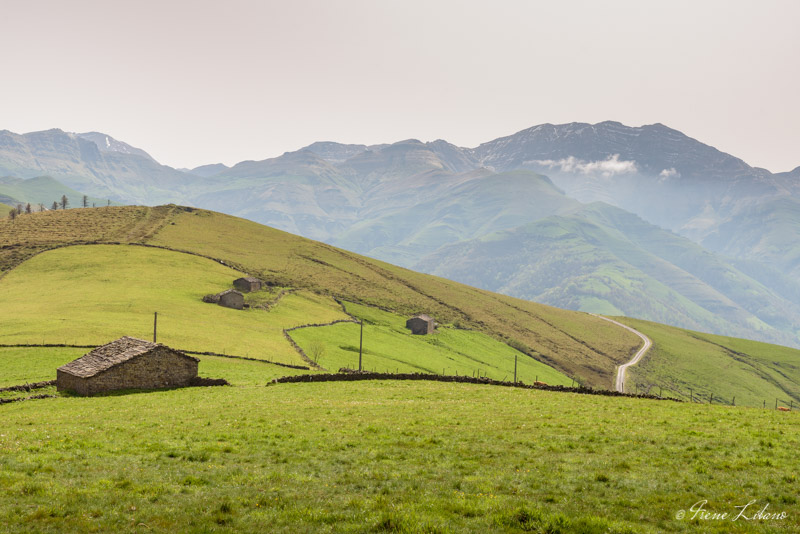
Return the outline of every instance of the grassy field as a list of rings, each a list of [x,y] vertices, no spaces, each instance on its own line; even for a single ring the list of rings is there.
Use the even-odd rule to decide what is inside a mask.
[[[654,345],[641,362],[628,370],[628,391],[632,390],[634,382],[644,388],[653,384],[656,389],[650,391],[658,394],[658,386],[662,387],[666,395],[689,400],[690,396],[707,403],[714,394],[714,402],[731,404],[735,399],[736,405],[761,406],[766,401],[767,406],[773,406],[778,398],[780,405],[789,406],[791,402],[800,407],[800,350],[753,341],[688,331],[640,320],[616,317],[616,319],[635,328],[650,337]]]
[[[90,343],[104,342],[121,332],[149,337],[151,313],[156,310],[146,283],[137,287],[136,309],[114,311],[118,318],[106,319],[90,305],[66,274],[35,272],[21,261],[48,247],[89,242],[144,242],[216,258],[209,273],[225,267],[220,262],[262,277],[279,287],[305,290],[284,297],[275,309],[230,313],[199,303],[198,297],[222,287],[215,283],[200,288],[188,278],[158,289],[170,303],[181,286],[181,298],[191,302],[191,308],[159,308],[164,342],[175,344],[178,348],[227,352],[297,363],[297,356],[279,335],[279,328],[345,317],[326,295],[389,309],[400,315],[423,312],[432,314],[440,323],[469,328],[516,347],[586,385],[611,389],[615,367],[630,358],[641,343],[636,336],[600,319],[582,313],[566,311],[495,294],[396,267],[234,217],[188,208],[164,206],[155,208],[132,207],[80,209],[32,214],[13,221],[0,218],[0,270],[22,265],[0,280],[0,287],[10,289],[0,294],[0,317],[14,327],[0,331],[0,343],[14,339],[37,343],[48,337],[57,343],[70,342],[70,331],[53,318],[72,319],[72,309],[80,310],[81,332],[102,332],[105,338]],[[800,353],[787,352],[783,368],[774,367],[755,344],[736,349],[731,338],[717,338],[722,348],[687,340],[680,329],[658,327],[660,334],[653,336],[657,346],[640,369],[630,371],[648,384],[680,381],[705,382],[716,388],[715,366],[709,361],[701,365],[705,352],[735,354],[742,365],[775,369],[729,376],[716,395],[745,402],[761,396],[781,396],[771,388],[787,391],[786,399],[794,395],[779,374],[787,372],[791,383],[793,361],[800,361]],[[99,298],[107,285],[116,287],[123,303],[128,296],[113,279],[111,272],[118,269],[136,277],[130,261],[141,263],[141,257],[122,258],[115,256],[115,265],[106,272],[99,268],[88,283],[93,299]],[[57,297],[61,288],[47,295],[18,272],[63,284],[69,299]],[[330,352],[331,364],[345,355],[335,347],[354,344],[336,341]],[[11,308],[18,307],[33,319],[21,325]],[[228,319],[235,316],[237,325],[232,332],[247,332],[242,335],[227,334]],[[265,331],[252,317],[270,317]],[[348,325],[331,329],[349,338]],[[252,302],[270,301],[277,293],[265,294]],[[35,311],[48,319],[31,316],[33,304],[40,307]],[[688,372],[702,370],[696,379],[679,370]],[[156,277],[149,282],[157,285],[168,278]],[[204,260],[196,258],[198,275]],[[37,297],[29,303],[29,290]],[[16,287],[5,284],[10,278]]]
[[[5,387],[56,379],[55,369],[85,354],[88,349],[70,348],[30,348],[0,347],[0,387]]]
[[[473,328],[501,341],[515,341],[530,353],[568,375],[580,377],[586,384],[611,388],[614,366],[627,360],[639,344],[638,338],[606,322],[583,313],[567,311],[480,290],[429,275],[420,274],[244,220],[203,210],[176,211],[172,223],[165,225],[147,242],[225,259],[280,286],[300,287],[334,294],[347,300],[383,307],[401,314],[430,313],[439,321]]]
[[[14,209],[10,206],[2,203],[0,203],[0,217],[6,217],[11,210]]]
[[[283,328],[314,322],[326,322],[347,317],[332,298],[301,291],[287,295],[268,312],[256,309],[234,310],[202,302],[202,296],[229,288],[240,273],[209,259],[160,249],[132,246],[93,245],[68,247],[42,253],[12,271],[0,281],[0,322],[5,326],[0,333],[0,344],[23,343],[101,345],[124,335],[148,339],[152,337],[153,312],[159,312],[159,341],[178,349],[239,355],[298,365],[305,363],[282,335]]]
[[[91,349],[71,348],[34,348],[0,347],[0,388],[56,379],[56,368],[83,355]],[[277,377],[309,372],[309,371],[293,369],[265,362],[200,355],[195,357],[200,359],[198,374],[202,377],[224,378],[234,386],[248,386],[263,385]]]
[[[797,520],[798,458],[800,415],[775,411],[588,396],[482,386],[410,382],[363,382],[185,389],[119,396],[35,400],[1,406],[4,424],[0,434],[0,522],[5,532],[177,532],[547,532],[558,533],[739,532],[800,532]],[[745,514],[751,517],[766,504],[769,512],[789,514],[787,520],[728,520],[675,519],[702,499],[713,513],[739,513],[735,507],[758,501]]]
[[[350,318],[333,298],[301,290],[280,295],[278,288],[247,295],[250,302],[273,302],[268,312],[261,309],[234,310],[202,302],[202,295],[224,291],[240,273],[207,258],[149,247],[117,245],[78,245],[44,252],[28,260],[0,280],[0,344],[36,344],[101,345],[124,335],[151,339],[153,312],[158,311],[159,341],[176,349],[238,355],[294,365],[307,364],[283,336],[283,329],[305,324],[318,324]],[[405,331],[403,317],[352,303],[352,311],[371,320],[382,335],[372,338],[369,350],[371,367],[387,367],[441,372],[442,367],[463,374],[479,370],[497,379],[513,377],[514,354],[520,354],[519,376],[531,381],[537,376],[553,383],[571,383],[563,374],[480,333],[447,329],[426,341]],[[304,346],[325,340],[327,355],[319,364],[334,370],[352,363],[352,350],[344,343],[355,324],[295,330],[296,339]],[[51,366],[47,380],[54,377],[54,369],[69,360]],[[62,353],[79,356],[88,351],[67,351]]]
[[[488,292],[393,266],[241,219],[207,211],[169,206],[151,208],[130,206],[38,213],[12,221],[0,218],[0,275],[42,250],[56,246],[91,242],[140,243],[144,242],[212,257],[254,275],[258,275],[283,287],[306,289],[393,310],[401,314],[425,312],[432,314],[441,322],[473,328],[504,342],[512,341],[529,353],[589,385],[610,387],[615,366],[629,358],[638,343],[638,338],[603,321],[582,313],[566,311]]]
[[[522,353],[479,332],[462,330],[443,326],[433,335],[420,336],[411,334],[405,327],[406,317],[353,303],[346,303],[347,311],[365,322],[364,337],[363,368],[383,372],[417,372],[485,376],[500,380],[513,380],[516,356],[518,379],[531,383],[536,379],[552,384],[571,384],[570,378]],[[293,330],[290,334],[308,355],[318,354],[320,365],[334,371],[342,367],[358,369],[358,357],[360,326],[353,323],[341,323],[331,326]]]

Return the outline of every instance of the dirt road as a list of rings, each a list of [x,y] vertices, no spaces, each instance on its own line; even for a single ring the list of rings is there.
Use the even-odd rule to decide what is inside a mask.
[[[625,372],[629,366],[636,365],[652,345],[652,341],[647,336],[632,328],[617,321],[595,314],[590,314],[615,324],[639,336],[643,341],[643,345],[630,361],[617,367],[617,371],[615,381],[615,390],[619,392],[624,392]]]

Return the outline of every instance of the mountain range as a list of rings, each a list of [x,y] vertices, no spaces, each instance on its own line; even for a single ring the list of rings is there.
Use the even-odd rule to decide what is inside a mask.
[[[800,228],[800,204],[797,198],[800,169],[774,175],[661,124],[630,127],[611,121],[595,124],[541,125],[467,149],[442,140],[425,143],[414,139],[376,146],[319,142],[275,158],[178,170],[158,163],[144,151],[100,133],[73,134],[55,130],[20,135],[2,130],[0,136],[0,185],[11,182],[19,191],[23,182],[46,175],[73,190],[123,203],[155,204],[173,202],[222,211],[394,263],[507,294],[570,309],[638,317],[694,329],[800,346]],[[22,200],[5,191],[7,201]]]

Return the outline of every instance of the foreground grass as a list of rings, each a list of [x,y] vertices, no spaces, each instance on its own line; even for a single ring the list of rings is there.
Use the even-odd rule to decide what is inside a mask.
[[[570,385],[573,381],[562,373],[480,332],[462,330],[441,326],[435,334],[423,336],[412,335],[405,325],[406,317],[354,303],[346,303],[347,311],[365,322],[362,365],[364,369],[382,372],[416,372],[485,376],[499,380],[513,380],[516,359],[518,380],[532,382],[537,379],[552,384]],[[360,325],[352,323],[340,323],[330,326],[293,330],[291,335],[307,354],[318,356],[320,365],[334,371],[342,367],[358,368]]]
[[[687,400],[692,397],[703,402],[709,402],[713,393],[714,403],[733,404],[741,405],[756,407],[766,406],[774,408],[776,400],[783,406],[800,405],[800,350],[753,341],[689,331],[645,321],[626,318],[615,318],[637,329],[652,339],[654,345],[641,362],[628,370],[628,384],[638,383],[643,388],[653,385],[657,394],[660,386],[666,395]]]
[[[360,382],[185,389],[118,396],[27,401],[0,407],[4,423],[0,438],[0,523],[7,532],[145,531],[244,532],[520,532],[800,532],[797,521],[799,415],[750,409],[573,395],[483,386],[409,382]],[[727,512],[754,499],[774,512],[787,512],[788,520],[754,521],[676,520],[675,514],[706,498],[708,510]]]
[[[256,309],[234,310],[202,302],[203,295],[227,289],[241,273],[208,259],[170,251],[136,246],[98,245],[67,247],[42,253],[19,266],[0,280],[0,343],[41,343],[85,345],[101,345],[124,335],[152,339],[153,312],[159,312],[159,341],[178,349],[231,354],[300,365],[305,363],[282,335],[283,328],[314,322],[324,322],[347,317],[333,299],[306,292],[297,292],[285,296],[268,312]]]
[[[4,387],[51,380],[56,379],[56,368],[84,355],[89,349],[63,348],[18,348],[0,347],[0,387]]]

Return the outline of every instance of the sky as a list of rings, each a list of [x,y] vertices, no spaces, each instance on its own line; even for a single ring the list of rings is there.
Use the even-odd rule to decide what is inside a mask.
[[[632,127],[660,122],[772,172],[788,171],[800,165],[800,31],[800,2],[793,0],[545,1],[397,0],[187,1],[2,0],[0,23],[0,128],[20,133],[56,128],[73,132],[100,131],[145,150],[162,163],[178,168],[270,158],[317,141],[372,144],[413,138],[429,141],[441,138],[460,146],[473,146],[542,123],[619,121]]]

